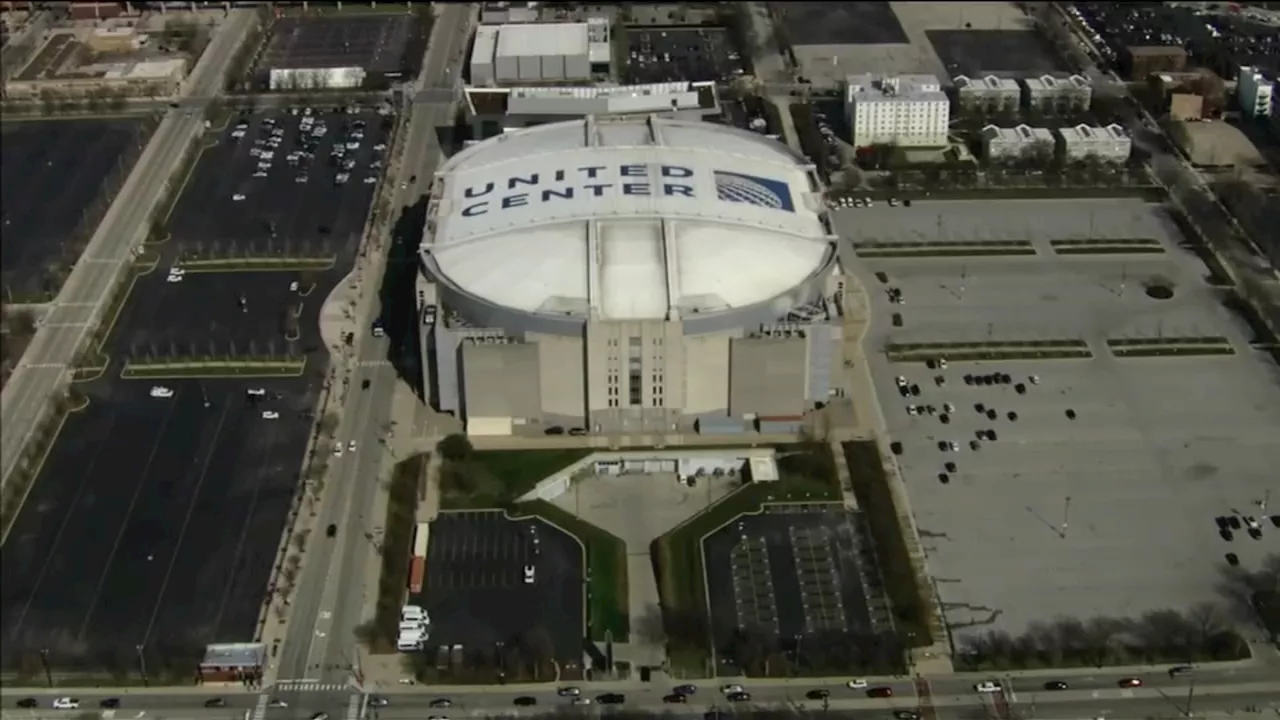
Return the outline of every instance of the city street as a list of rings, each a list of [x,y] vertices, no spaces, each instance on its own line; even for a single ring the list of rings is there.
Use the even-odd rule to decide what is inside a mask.
[[[387,358],[388,340],[368,336],[372,297],[358,304],[352,329],[358,337],[356,369],[350,375],[338,433],[339,442],[356,441],[357,451],[335,459],[330,468],[331,483],[316,526],[338,526],[336,541],[318,545],[306,563],[275,671],[280,683],[295,689],[288,694],[295,696],[309,687],[347,682],[357,661],[357,641],[353,631],[362,619],[367,593],[375,592],[377,587],[366,582],[364,568],[373,556],[368,535],[383,520],[373,512],[385,450],[382,444],[398,379]],[[399,175],[406,180],[395,192],[392,216],[414,201],[428,188],[441,151],[435,139],[436,127],[452,124],[451,94],[438,103],[415,108],[403,141],[405,152]],[[466,39],[471,8],[455,4],[440,11],[417,88],[443,83],[449,68]],[[375,290],[384,263],[379,262],[364,271],[368,288]],[[360,389],[367,379],[369,388]]]

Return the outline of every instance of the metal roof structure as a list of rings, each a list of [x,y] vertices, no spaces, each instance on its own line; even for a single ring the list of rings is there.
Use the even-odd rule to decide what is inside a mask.
[[[432,274],[466,295],[492,305],[527,313],[601,320],[677,319],[725,312],[770,301],[807,282],[830,263],[834,250],[821,217],[822,207],[811,165],[781,144],[757,134],[713,124],[648,116],[590,117],[507,133],[472,146],[450,159],[438,173],[429,207],[423,251]]]

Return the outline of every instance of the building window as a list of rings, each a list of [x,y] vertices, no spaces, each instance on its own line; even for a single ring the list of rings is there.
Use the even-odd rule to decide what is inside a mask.
[[[629,381],[629,404],[632,406],[638,406],[642,405],[642,379],[639,370],[635,370],[630,374]]]

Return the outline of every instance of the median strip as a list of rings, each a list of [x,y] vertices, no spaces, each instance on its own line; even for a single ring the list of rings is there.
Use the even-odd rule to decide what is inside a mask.
[[[186,362],[156,362],[127,360],[121,370],[120,379],[171,379],[237,377],[241,378],[260,377],[295,377],[303,374],[306,364],[306,359],[283,361],[239,361],[235,360]]]

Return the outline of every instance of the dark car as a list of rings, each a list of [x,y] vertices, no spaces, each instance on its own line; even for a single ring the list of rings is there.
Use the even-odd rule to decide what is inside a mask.
[[[1174,666],[1169,669],[1168,673],[1171,677],[1175,677],[1189,675],[1194,672],[1193,666],[1187,665],[1177,665],[1179,666]]]
[[[956,472],[957,468],[957,463],[949,461],[944,464],[945,470],[950,473]]]
[[[1018,420],[1018,414],[1014,411],[1009,411],[1007,414],[1007,419],[1012,422]]]
[[[980,450],[981,446],[980,442],[977,440],[972,440],[969,442],[969,446],[972,451],[976,451]]]
[[[920,714],[914,711],[908,710],[896,710],[894,713],[894,717],[898,720],[919,720]]]
[[[621,693],[606,693],[599,695],[596,699],[597,703],[602,704],[623,704],[626,700],[625,695]]]
[[[1045,690],[1054,691],[1067,690],[1069,686],[1066,682],[1060,681],[1050,681],[1045,683],[1043,687]]]
[[[28,709],[37,708],[39,703],[35,698],[24,698],[17,701],[17,707]]]
[[[1001,384],[1007,385],[1012,383],[1012,378],[1009,374],[1001,373],[998,377]]]
[[[1125,677],[1116,682],[1119,687],[1139,687],[1143,685],[1142,679],[1135,677]]]
[[[920,396],[921,392],[920,386],[917,384],[912,384],[910,387],[910,392],[912,396]]]
[[[976,403],[974,406],[975,411],[981,414],[986,412],[986,408],[985,404],[981,403]]]
[[[998,416],[997,410],[993,409],[988,409],[986,413],[986,417],[990,420],[996,420]]]
[[[946,441],[938,441],[937,446],[940,451],[947,451],[949,448],[949,443]]]
[[[878,687],[867,688],[866,693],[867,697],[874,698],[885,698],[893,696],[892,688],[885,686],[876,686]]]
[[[330,538],[335,537],[337,532],[337,528],[336,524],[329,524],[326,529],[326,536]]]
[[[370,380],[366,379],[363,379],[361,385],[361,389],[363,390],[367,390],[370,386]]]
[[[1231,530],[1226,528],[1220,530],[1220,535],[1224,541],[1230,542],[1233,540],[1234,536]]]
[[[950,480],[949,473],[943,472],[938,474],[938,479],[941,484],[949,484]]]
[[[1025,384],[1021,383],[1017,383],[1014,387],[1016,393],[1021,395],[1026,393],[1026,388]]]
[[[986,434],[988,441],[996,441],[998,438],[997,432],[993,429],[988,429]]]
[[[963,376],[963,380],[966,385],[973,385],[975,380],[973,374],[967,374]]]
[[[895,455],[903,455],[903,446],[901,442],[895,441],[890,444],[891,452]],[[680,686],[683,687],[693,687],[691,686]],[[677,692],[681,691],[677,687]]]
[[[225,698],[213,698],[206,701],[203,705],[207,708],[221,708],[226,707],[227,704]]]
[[[579,437],[587,435],[587,431],[585,428],[575,427],[569,429],[568,432],[569,436]]]
[[[819,700],[828,698],[830,696],[830,692],[826,689],[814,689],[806,692],[806,697],[809,699]]]
[[[514,699],[514,704],[518,706],[533,706],[537,704],[536,698],[531,696],[519,696]]]
[[[679,693],[671,693],[663,697],[663,703],[674,704],[682,704],[687,702],[687,696]]]
[[[1237,530],[1241,529],[1242,525],[1240,518],[1235,516],[1228,517],[1228,522],[1233,530]]]
[[[446,698],[440,698],[433,700],[429,703],[429,707],[438,709],[443,708],[448,708],[452,707],[452,702]]]
[[[549,436],[558,435],[563,435],[565,432],[565,428],[561,426],[552,426],[547,428],[544,432],[544,434]]]
[[[105,709],[116,709],[120,707],[121,703],[119,698],[113,698],[106,698],[100,701],[99,706]]]
[[[728,701],[733,702],[749,702],[751,699],[751,695],[746,692],[735,692],[737,693],[732,693],[726,696]]]
[[[673,689],[673,692],[683,695],[694,695],[697,691],[697,686],[690,684],[683,684]]]
[[[895,327],[904,327],[903,318],[901,313],[893,313],[891,317],[892,325]]]
[[[1070,420],[1074,420],[1077,416],[1076,412],[1072,409],[1067,409],[1065,412],[1065,416]]]
[[[950,424],[950,415],[944,413],[939,416],[939,421],[943,424]]]

